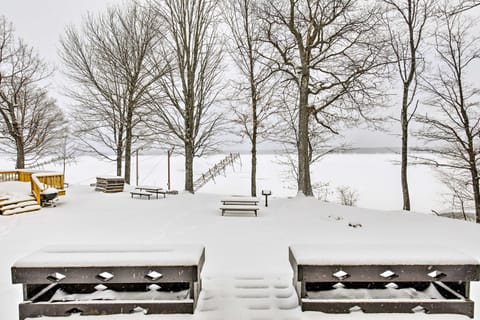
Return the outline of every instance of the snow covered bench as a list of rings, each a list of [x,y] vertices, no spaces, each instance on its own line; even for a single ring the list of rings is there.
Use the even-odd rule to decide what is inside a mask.
[[[251,213],[252,212],[257,216],[258,216],[257,211],[261,209],[258,206],[254,205],[224,205],[219,207],[222,212],[222,216],[227,212],[236,212],[243,213],[247,212]]]
[[[435,246],[346,245],[292,245],[289,249],[289,260],[294,272],[294,282],[303,311],[318,311],[328,313],[347,313],[355,311],[362,311],[366,313],[408,313],[415,312],[460,314],[473,317],[474,303],[469,298],[470,281],[479,281],[479,262],[463,253],[451,249]]]
[[[221,199],[222,205],[219,207],[222,212],[222,216],[227,212],[240,212],[238,213],[253,212],[257,216],[258,209],[260,209],[258,205],[259,199],[255,197],[239,196],[232,196],[232,197]]]
[[[139,198],[146,197],[149,201],[150,199],[153,194],[148,192],[138,191],[131,191],[130,193],[132,198],[134,198],[134,196],[138,196]]]
[[[199,245],[155,246],[142,245],[129,247],[48,247],[17,261],[12,268],[12,283],[23,283],[24,300],[19,306],[20,320],[31,317],[46,316],[66,316],[76,312],[85,315],[116,314],[142,311],[147,314],[194,313],[201,287],[200,275],[205,259],[204,247]]]

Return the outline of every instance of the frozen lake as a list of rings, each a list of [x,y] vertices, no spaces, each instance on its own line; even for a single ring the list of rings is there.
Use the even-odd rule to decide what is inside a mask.
[[[312,166],[312,184],[328,183],[327,190],[320,191],[316,190],[316,195],[327,193],[330,202],[338,202],[336,187],[346,186],[356,191],[358,195],[357,207],[387,210],[400,210],[402,206],[400,179],[399,154],[359,154],[349,153],[347,154],[332,154]],[[433,210],[449,209],[450,201],[446,195],[447,191],[437,178],[434,170],[424,166],[410,166],[409,171],[409,180],[412,209],[419,212],[429,213]],[[257,190],[267,189],[272,190],[274,197],[290,197],[296,195],[296,183],[289,168],[285,163],[286,156],[272,154],[258,154]],[[225,175],[220,176],[200,189],[198,193],[221,194],[248,194],[250,189],[250,154],[241,154],[241,161],[226,170]],[[90,156],[81,156],[67,166],[65,181],[73,185],[87,185],[94,182],[96,176],[115,174],[115,164]],[[154,185],[167,188],[167,155],[140,155],[138,163],[138,183],[142,185]],[[171,181],[173,189],[182,190],[184,183],[183,157],[177,155],[171,158]],[[194,179],[226,156],[222,154],[195,159]],[[0,159],[0,168],[10,169],[14,166],[14,162]],[[136,184],[136,161],[133,157],[132,184]],[[62,171],[61,165],[47,165],[42,169]]]

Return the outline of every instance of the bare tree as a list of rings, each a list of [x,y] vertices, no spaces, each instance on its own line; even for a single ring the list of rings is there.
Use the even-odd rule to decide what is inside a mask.
[[[447,6],[442,9],[442,25],[438,26],[435,36],[435,49],[438,57],[439,65],[435,74],[425,79],[425,86],[430,98],[427,103],[430,108],[428,113],[416,116],[417,121],[423,124],[424,128],[419,133],[421,138],[429,144],[419,150],[428,152],[431,156],[423,159],[425,163],[433,165],[447,172],[451,177],[450,182],[460,177],[469,178],[459,183],[450,183],[452,191],[459,195],[466,186],[470,189],[470,196],[465,200],[472,199],[477,223],[480,223],[480,197],[479,174],[480,139],[480,110],[478,100],[480,93],[477,87],[471,85],[467,79],[467,73],[473,69],[473,65],[478,62],[480,55],[480,39],[473,30],[478,21],[468,19],[460,14],[451,15]]]
[[[222,52],[222,45],[219,40],[218,31],[218,0],[165,0],[155,2],[155,9],[162,20],[167,29],[167,41],[163,52],[167,60],[173,57],[169,63],[168,74],[159,81],[165,99],[154,99],[154,112],[157,119],[157,129],[166,134],[164,141],[167,145],[179,148],[185,157],[185,190],[193,193],[193,162],[194,158],[214,149],[217,142],[214,138],[222,122],[222,115],[214,110],[223,86],[220,82],[221,69],[223,57]]]
[[[270,44],[277,54],[274,61],[275,71],[280,73],[286,81],[296,84],[298,104],[298,191],[308,196],[313,196],[310,176],[309,143],[310,119],[315,119],[316,124],[336,134],[343,123],[368,115],[367,109],[378,104],[376,91],[380,86],[380,74],[373,75],[384,62],[379,59],[383,53],[375,5],[353,0],[263,0],[259,5],[259,14],[264,26],[262,34],[264,41]]]
[[[401,150],[401,181],[403,201],[403,210],[410,210],[410,196],[408,184],[408,159],[409,137],[409,126],[414,115],[419,105],[418,94],[419,77],[423,71],[425,66],[422,48],[424,46],[427,35],[427,31],[428,21],[432,16],[434,12],[435,0],[381,0],[386,6],[386,13],[385,20],[390,36],[390,44],[396,64],[396,67],[401,84],[401,96],[400,119],[402,143]]]
[[[274,113],[273,97],[275,86],[272,82],[272,73],[269,61],[261,56],[267,54],[265,45],[260,39],[261,26],[254,13],[254,0],[229,0],[224,3],[224,17],[230,31],[231,39],[229,45],[231,58],[238,69],[239,75],[234,82],[233,102],[234,122],[241,126],[240,136],[247,137],[251,145],[251,195],[256,196],[257,145],[260,138],[266,138],[271,131],[271,126],[266,122]]]
[[[295,152],[298,148],[299,144],[299,138],[298,125],[299,115],[298,100],[295,91],[287,87],[277,92],[277,96],[275,103],[278,107],[272,122],[277,123],[272,128],[271,140],[282,145],[284,158],[281,163],[289,167],[291,176],[298,182],[299,176],[298,163],[294,156]],[[315,119],[311,116],[309,125],[310,129],[308,133],[308,151],[307,158],[310,165],[333,153],[347,150],[348,146],[344,143],[337,142],[335,138],[339,136],[322,126],[315,126]],[[312,190],[314,186],[317,184],[312,183]]]
[[[47,91],[42,86],[43,82],[51,73],[47,66],[34,51],[34,49],[15,37],[13,27],[4,17],[0,17],[0,140],[3,152],[16,154],[16,169],[24,168],[27,162],[32,163],[43,157],[54,149],[57,143],[58,133],[65,124],[63,114],[56,104],[54,100],[49,97]]]
[[[468,11],[477,7],[480,6],[480,1],[478,0],[459,0],[457,1],[451,1],[449,12],[450,15],[460,14],[464,12]]]
[[[125,158],[124,171],[125,181],[130,184],[132,146],[146,134],[140,128],[146,117],[145,107],[150,101],[149,92],[165,71],[164,66],[156,56],[162,42],[161,26],[155,13],[148,8],[141,6],[136,1],[132,1],[124,8],[117,6],[108,8],[105,13],[97,16],[86,15],[81,30],[69,26],[61,40],[61,57],[67,69],[66,73],[75,86],[67,92],[76,103],[76,111],[74,117],[78,124],[77,132],[82,135],[84,144],[99,155],[117,162],[117,176],[122,174],[122,159]],[[115,159],[110,159],[108,150],[114,151]]]

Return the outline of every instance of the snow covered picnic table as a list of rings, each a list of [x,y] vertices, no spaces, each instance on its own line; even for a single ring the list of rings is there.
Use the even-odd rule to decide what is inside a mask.
[[[221,201],[223,205],[256,205],[259,203],[259,199],[257,197],[237,196],[231,196],[233,197],[224,198],[223,197]]]
[[[136,186],[135,188],[136,190],[132,192],[131,191],[132,197],[135,194],[139,194],[143,192],[144,191],[151,194],[155,194],[157,200],[159,194],[162,194],[165,199],[167,191],[163,190],[163,188],[154,186]],[[143,193],[144,195],[146,194],[144,193]]]
[[[79,312],[85,315],[128,313],[140,307],[150,314],[161,313],[193,313],[196,305],[201,288],[200,275],[205,259],[204,247],[200,245],[141,245],[143,246],[119,247],[112,246],[104,247],[87,246],[83,247],[47,247],[17,261],[12,268],[12,282],[23,284],[24,302],[20,304],[19,315],[21,320],[29,317],[46,316],[62,316]]]
[[[289,249],[289,259],[294,272],[294,282],[303,311],[318,311],[330,313],[348,313],[356,310],[368,313],[404,313],[413,312],[462,314],[473,318],[474,304],[469,298],[470,281],[478,281],[480,277],[480,266],[478,261],[459,251],[434,245],[420,245],[412,246],[394,245],[356,244],[320,245],[292,245]]]
[[[240,212],[238,213],[253,212],[257,217],[259,208],[258,204],[259,200],[257,197],[237,196],[233,196],[231,197],[221,199],[222,204],[223,205],[219,207],[222,212],[222,216],[227,212]]]

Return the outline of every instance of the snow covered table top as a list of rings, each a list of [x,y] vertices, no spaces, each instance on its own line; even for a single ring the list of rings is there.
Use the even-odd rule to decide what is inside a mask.
[[[109,180],[122,180],[123,182],[124,178],[120,176],[99,176],[95,177],[98,179]]]
[[[360,244],[295,244],[290,246],[290,250],[299,265],[383,265],[390,264],[413,265],[478,265],[479,261],[465,254],[458,250],[446,247],[434,245],[404,245]]]
[[[201,245],[154,245],[124,246],[63,246],[47,247],[18,260],[13,266],[17,268],[54,267],[84,267],[88,266],[92,267],[113,265],[118,266],[193,266],[197,265],[201,259],[205,248]]]

